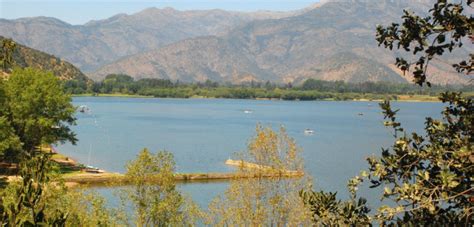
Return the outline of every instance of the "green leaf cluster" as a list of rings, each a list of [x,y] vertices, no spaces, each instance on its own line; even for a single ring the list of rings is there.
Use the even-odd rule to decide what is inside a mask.
[[[447,105],[443,111],[443,120],[438,120],[427,118],[425,124],[426,137],[415,133],[408,134],[395,117],[398,110],[392,110],[390,102],[386,101],[380,104],[386,119],[385,125],[393,129],[394,143],[389,149],[382,149],[381,157],[374,156],[367,159],[369,166],[368,171],[364,171],[358,176],[349,181],[348,188],[352,195],[351,200],[343,202],[336,200],[336,193],[306,191],[302,193],[302,197],[306,204],[310,206],[313,212],[314,222],[326,225],[340,225],[342,220],[347,225],[371,224],[370,220],[376,220],[382,225],[423,225],[454,226],[474,223],[472,198],[473,194],[474,158],[473,148],[474,142],[474,104],[472,99],[463,98],[460,93],[447,92],[440,95],[440,99]],[[381,199],[395,205],[384,205],[378,208],[374,216],[369,216],[368,207],[363,198],[356,199],[356,193],[360,184],[367,180],[372,188],[383,188]],[[348,209],[349,205],[356,209]]]
[[[253,81],[236,85],[234,84],[212,82],[208,80],[203,83],[199,82],[193,83],[183,83],[178,81],[174,82],[168,79],[154,79],[148,78],[136,80],[127,75],[117,74],[110,74],[103,80],[99,82],[89,83],[87,81],[75,80],[69,80],[62,82],[67,93],[76,94],[119,94],[149,96],[161,98],[189,98],[194,97],[217,98],[240,99],[271,99],[294,100],[321,100],[325,99],[340,100],[367,99],[396,99],[398,95],[426,95],[435,96],[441,92],[448,90],[452,90],[468,92],[474,92],[473,86],[453,85],[434,85],[429,88],[424,88],[413,84],[403,83],[379,82],[350,83],[342,81],[327,81],[312,79],[308,79],[300,84],[273,84],[268,81],[265,83]]]
[[[466,13],[465,7],[470,7],[474,3],[469,0],[466,6],[463,1],[452,2],[447,0],[437,0],[432,9],[429,10],[430,15],[425,17],[421,17],[408,10],[404,10],[403,20],[402,24],[394,23],[386,27],[378,26],[376,39],[379,44],[391,50],[394,48],[401,49],[412,54],[418,58],[412,62],[400,57],[396,59],[396,66],[405,72],[412,70],[414,78],[414,82],[420,85],[426,84],[431,87],[431,84],[427,81],[428,67],[431,61],[447,52],[452,52],[454,49],[462,47],[465,41],[464,37],[468,37],[467,42],[473,42],[472,38],[474,30],[474,19],[471,14]],[[471,53],[467,59],[452,65],[459,73],[464,72],[470,75],[474,70],[474,54]]]
[[[312,222],[319,226],[362,226],[371,224],[371,218],[369,215],[370,210],[367,205],[367,201],[363,198],[359,198],[358,200],[353,199],[348,201],[342,201],[337,199],[337,193],[327,192],[321,191],[317,192],[313,191],[301,191],[300,195],[305,204],[310,207],[312,214]]]
[[[304,177],[298,178],[285,178],[275,174],[282,170],[303,171],[303,166],[301,156],[301,151],[297,146],[294,139],[290,138],[283,127],[276,131],[269,127],[256,126],[256,135],[250,140],[247,150],[238,155],[239,159],[252,163],[252,167],[239,166],[238,173],[253,174],[253,178],[236,179],[232,181],[224,194],[216,197],[209,206],[209,212],[207,224],[214,226],[306,226],[311,225],[310,211],[300,198],[299,193],[302,189],[307,188],[310,183],[309,179]],[[272,176],[262,177],[266,173],[274,173]]]
[[[0,64],[4,72],[9,72],[14,63],[13,58],[13,53],[16,47],[16,43],[11,39],[4,39],[0,47]]]
[[[443,120],[435,120],[427,117],[425,125],[426,136],[422,136],[415,133],[408,135],[397,121],[388,102],[381,105],[385,115],[389,119],[388,123],[394,130],[395,141],[391,149],[384,149],[380,158],[374,157],[368,158],[370,174],[368,178],[372,187],[384,187],[383,199],[389,199],[396,203],[398,207],[381,207],[378,212],[377,217],[384,222],[394,221],[400,223],[418,223],[430,224],[435,223],[443,225],[456,224],[473,221],[472,213],[474,209],[471,202],[474,171],[473,159],[474,127],[474,105],[472,99],[465,99],[458,93],[443,93],[439,99],[448,104],[443,113]],[[403,216],[397,216],[400,212]]]
[[[47,213],[46,191],[53,187],[50,181],[54,169],[49,154],[45,154],[40,147],[46,144],[51,144],[68,141],[73,143],[77,140],[69,127],[75,123],[74,113],[75,109],[70,102],[70,96],[64,93],[59,81],[53,74],[30,68],[23,69],[14,68],[10,76],[0,82],[0,161],[14,161],[20,176],[18,180],[9,184],[5,190],[1,191],[0,208],[0,221],[3,226],[39,226],[44,225],[63,226],[67,218],[67,210],[57,210],[53,213]]]
[[[160,226],[193,225],[202,214],[197,207],[177,190],[174,176],[175,164],[173,156],[170,152],[162,151],[156,153],[152,153],[145,149],[140,152],[135,160],[130,162],[126,167],[127,170],[126,175],[127,179],[132,185],[121,192],[124,202],[130,202],[134,206],[135,216],[135,221],[137,226]]]
[[[1,137],[6,138],[0,147],[0,152],[8,153],[13,158],[17,158],[20,153],[18,150],[31,154],[38,150],[41,145],[68,141],[74,144],[76,141],[75,135],[69,127],[75,124],[75,117],[74,119],[75,108],[71,103],[71,99],[69,95],[65,94],[58,79],[51,73],[41,71],[36,69],[31,68],[21,69],[16,67],[6,81],[0,83],[0,101],[3,105],[0,109],[0,127],[4,129],[0,134]]]

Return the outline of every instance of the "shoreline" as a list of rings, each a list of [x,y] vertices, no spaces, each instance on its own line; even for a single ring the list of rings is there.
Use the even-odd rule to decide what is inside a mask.
[[[65,186],[71,188],[80,186],[84,187],[105,186],[119,186],[131,184],[126,174],[114,173],[92,167],[88,167],[78,162],[73,159],[58,152],[57,150],[51,147],[44,147],[43,151],[52,154],[51,161],[59,165],[61,180],[65,182]],[[174,173],[174,182],[181,183],[222,182],[232,180],[256,178],[299,178],[305,175],[303,171],[280,170],[273,169],[269,167],[243,161],[238,161],[228,160],[224,163],[236,167],[240,167],[247,171],[242,171],[214,173]],[[19,175],[0,175],[0,178],[5,180],[8,183],[19,179]],[[147,181],[151,184],[159,179],[153,176]],[[251,171],[253,170],[260,170],[258,171]]]
[[[89,94],[71,94],[71,97],[100,97],[123,98],[136,98],[159,99],[217,99],[242,100],[265,101],[297,101],[301,102],[322,101],[341,102],[345,101],[364,102],[381,102],[386,100],[384,99],[374,99],[358,98],[342,100],[337,100],[333,98],[318,99],[310,100],[301,100],[297,99],[293,100],[289,100],[278,98],[244,98],[240,99],[232,98],[222,98],[199,96],[192,96],[187,98],[171,97],[160,97],[141,95],[117,94]],[[396,102],[411,102],[415,103],[420,102],[441,102],[437,96],[421,95],[415,95],[411,96],[407,95],[395,95],[398,99],[389,99],[389,101]]]
[[[279,171],[277,172],[240,172],[218,173],[177,173],[173,176],[176,183],[191,183],[214,182],[219,182],[242,179],[261,178],[297,178],[305,176],[303,172],[294,171],[292,172]],[[62,178],[68,187],[85,186],[85,187],[102,186],[122,186],[130,184],[130,181],[125,174],[113,173],[104,172],[106,173],[99,173],[95,174],[87,173],[82,173],[69,176],[62,176]],[[157,178],[152,177],[147,181],[151,184],[157,182]]]
[[[182,183],[210,182],[234,180],[240,179],[261,178],[298,178],[304,176],[304,172],[280,169],[274,169],[268,166],[259,165],[254,163],[246,162],[242,160],[232,160],[230,159],[225,161],[225,164],[236,167],[243,171],[212,173],[175,173],[174,178],[175,182]],[[126,174],[116,173],[110,173],[106,171],[101,171],[96,173],[88,172],[84,172],[68,174],[63,174],[62,178],[67,185],[72,186],[76,186],[80,185],[84,186],[105,185],[126,185],[131,183]],[[152,176],[148,180],[149,183],[157,182],[158,178]]]

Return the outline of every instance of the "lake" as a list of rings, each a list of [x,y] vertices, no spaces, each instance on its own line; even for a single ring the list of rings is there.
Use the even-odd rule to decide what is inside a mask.
[[[296,101],[246,100],[212,99],[165,99],[143,98],[91,97],[77,97],[73,99],[74,106],[86,105],[91,109],[90,113],[77,113],[77,126],[73,127],[79,141],[76,147],[66,143],[58,146],[59,151],[85,164],[95,166],[113,172],[124,172],[127,161],[134,159],[139,151],[146,147],[152,151],[167,150],[174,154],[178,172],[220,172],[233,171],[232,167],[227,166],[223,163],[236,152],[245,150],[249,140],[254,135],[256,125],[271,126],[276,130],[281,126],[285,127],[289,135],[294,138],[303,151],[306,173],[313,176],[315,188],[341,192],[344,197],[347,180],[367,168],[366,157],[380,153],[382,147],[388,147],[393,142],[392,131],[383,126],[383,116],[377,102],[361,102],[343,101],[339,102],[323,101],[300,102]],[[399,110],[399,119],[408,131],[423,132],[425,116],[439,117],[443,103],[397,102],[392,105]],[[205,207],[212,198],[226,189],[227,183],[197,183],[180,185],[181,190],[191,195],[198,204]],[[101,193],[112,199],[109,189],[98,189]],[[307,128],[315,131],[314,135],[304,135]]]

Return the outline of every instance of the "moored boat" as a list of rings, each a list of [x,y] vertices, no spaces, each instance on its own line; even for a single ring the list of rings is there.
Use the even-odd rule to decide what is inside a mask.
[[[304,130],[304,134],[307,135],[313,135],[314,134],[314,130],[308,128]]]

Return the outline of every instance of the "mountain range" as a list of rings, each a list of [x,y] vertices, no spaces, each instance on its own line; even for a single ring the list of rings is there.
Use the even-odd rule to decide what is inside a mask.
[[[204,10],[180,11],[170,8],[159,9],[155,8],[149,8],[133,15],[119,14],[104,20],[91,21],[83,25],[72,25],[55,18],[43,17],[22,18],[13,20],[0,19],[0,35],[11,38],[27,46],[59,56],[73,63],[84,71],[89,72],[93,71],[99,67],[116,60],[122,57],[161,47],[184,39],[208,35],[218,35],[223,34],[236,26],[258,19],[279,18],[291,15],[298,12],[268,12],[264,11],[252,13],[231,12],[222,10]]]
[[[220,10],[180,11],[169,8],[161,9],[151,8],[132,15],[120,14],[105,20],[94,21],[78,26],[71,25],[53,18],[27,18],[12,20],[0,20],[0,35],[10,37],[23,44],[51,53],[71,62],[87,73],[91,78],[99,80],[112,73],[123,73],[138,78],[164,78],[189,82],[211,80],[238,83],[250,81],[299,82],[309,78],[328,80],[342,80],[350,82],[379,81],[406,82],[412,80],[408,75],[404,75],[393,66],[394,57],[404,54],[387,50],[377,46],[375,39],[375,28],[377,24],[388,24],[394,21],[400,21],[403,8],[425,14],[433,1],[387,0],[329,0],[298,11],[286,12],[257,12],[251,13],[231,12]],[[469,77],[455,73],[449,63],[454,62],[472,52],[472,46],[466,46],[443,59],[436,60],[431,68],[429,80],[433,83],[442,84],[464,84],[469,81]]]

